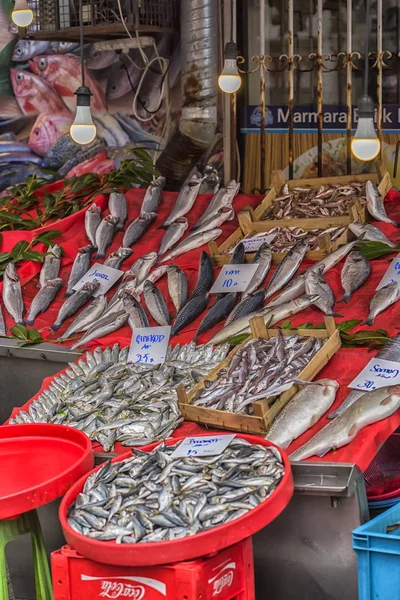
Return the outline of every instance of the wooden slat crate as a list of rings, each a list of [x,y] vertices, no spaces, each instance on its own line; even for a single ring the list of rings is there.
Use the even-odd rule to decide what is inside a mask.
[[[238,414],[214,409],[191,405],[192,401],[199,390],[205,387],[205,381],[215,381],[220,369],[228,366],[236,352],[246,344],[250,339],[261,338],[269,339],[277,334],[277,329],[266,329],[263,318],[258,316],[250,320],[251,336],[238,346],[216,367],[212,371],[187,393],[182,385],[178,389],[179,406],[184,419],[217,428],[256,434],[265,434],[268,430],[277,416],[298,391],[298,386],[294,385],[288,390],[284,392],[274,401],[274,397],[252,402],[254,415]],[[325,317],[326,329],[280,330],[283,335],[296,335],[325,339],[326,341],[322,347],[297,377],[303,380],[312,381],[315,377],[340,348],[341,344],[340,334],[332,317]]]

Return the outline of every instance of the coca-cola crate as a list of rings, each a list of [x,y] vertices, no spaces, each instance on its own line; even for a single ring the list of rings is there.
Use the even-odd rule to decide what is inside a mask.
[[[96,562],[85,558],[67,545],[51,554],[54,600],[94,600],[106,598],[115,599],[131,598],[138,600],[255,600],[252,543],[249,538],[237,544],[208,557],[169,565],[145,567],[119,567]]]

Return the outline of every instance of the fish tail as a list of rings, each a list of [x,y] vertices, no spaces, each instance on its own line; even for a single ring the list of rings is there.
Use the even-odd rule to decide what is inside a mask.
[[[54,332],[58,330],[61,326],[61,324],[59,324],[56,322],[52,325],[51,325],[50,329]]]
[[[336,410],[331,412],[326,415],[327,420],[332,420],[336,418],[340,413],[339,414],[338,410]]]
[[[70,290],[67,290],[64,295],[63,297],[66,298],[70,297],[74,292]]]
[[[372,317],[368,317],[368,318],[364,320],[359,324],[362,325],[366,324],[370,326],[373,324],[374,320],[374,318]]]
[[[351,293],[346,293],[338,300],[337,301],[338,303],[343,302],[348,303],[351,297]]]
[[[161,225],[160,225],[156,228],[159,229],[164,230],[168,229],[168,226],[170,225],[163,224]]]
[[[104,260],[105,258],[105,254],[104,252],[102,253],[97,253],[96,255],[96,259],[100,260]]]
[[[33,326],[35,319],[33,318],[28,318],[26,321],[26,325],[31,326]]]
[[[333,312],[333,311],[328,315],[330,316],[339,317],[343,317],[343,315],[336,312]]]

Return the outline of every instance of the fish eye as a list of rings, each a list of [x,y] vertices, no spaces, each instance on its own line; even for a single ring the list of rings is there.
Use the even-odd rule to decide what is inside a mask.
[[[117,85],[115,84],[114,83],[111,87],[112,92],[113,91],[116,91],[117,89]]]
[[[17,82],[22,82],[23,80],[23,74],[21,73],[17,73],[16,78]]]
[[[39,68],[43,70],[44,69],[46,68],[47,64],[47,62],[45,58],[41,58],[39,61]]]
[[[41,129],[37,128],[33,131],[33,135],[38,136],[39,136],[40,132],[40,130]]]

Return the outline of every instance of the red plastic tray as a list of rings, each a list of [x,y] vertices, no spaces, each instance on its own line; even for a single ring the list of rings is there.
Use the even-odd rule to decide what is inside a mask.
[[[395,433],[385,442],[377,454],[364,473],[366,480],[366,486],[367,496],[369,500],[378,501],[388,500],[393,498],[400,497],[400,434]]]
[[[80,431],[66,426],[45,424],[25,424],[0,427],[0,519],[11,518],[46,504],[60,497],[83,475],[93,468],[94,460],[90,439]]]
[[[65,537],[69,545],[85,557],[101,563],[123,566],[141,566],[163,564],[169,564],[205,556],[242,541],[263,528],[275,519],[284,509],[288,504],[293,494],[294,486],[290,463],[286,454],[280,449],[285,468],[285,474],[272,495],[258,506],[245,515],[228,523],[198,534],[177,540],[134,544],[117,544],[113,542],[104,542],[90,539],[78,533],[69,526],[67,519],[68,509],[82,490],[87,477],[83,477],[67,492],[60,505],[59,516]],[[266,446],[275,446],[261,437],[238,434],[237,437]],[[130,456],[130,452],[122,456],[117,457],[111,462],[118,462]],[[172,445],[185,438],[177,438],[166,441],[167,445]],[[150,451],[159,444],[158,442],[140,450]]]

